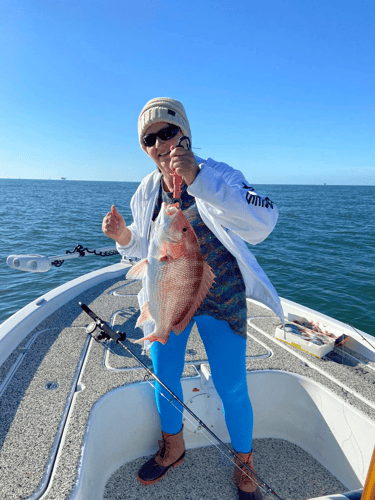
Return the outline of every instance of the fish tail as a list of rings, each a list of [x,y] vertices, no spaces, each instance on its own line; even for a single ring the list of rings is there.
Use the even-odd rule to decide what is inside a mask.
[[[141,343],[147,340],[148,341],[152,342],[157,341],[161,342],[162,344],[166,344],[169,338],[169,334],[165,335],[166,334],[158,334],[158,332],[153,332],[147,336],[133,342],[136,343]]]

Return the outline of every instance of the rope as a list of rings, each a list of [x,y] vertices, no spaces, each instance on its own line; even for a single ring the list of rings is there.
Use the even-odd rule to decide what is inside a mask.
[[[104,257],[116,255],[119,253],[117,250],[105,251],[90,250],[86,247],[81,246],[83,245],[78,244],[74,249],[73,251],[66,250],[65,254],[69,255],[73,254],[78,253],[80,257],[84,257],[87,254],[93,254],[97,256],[101,256]],[[54,266],[59,267],[66,261],[62,260],[56,260],[50,263]]]

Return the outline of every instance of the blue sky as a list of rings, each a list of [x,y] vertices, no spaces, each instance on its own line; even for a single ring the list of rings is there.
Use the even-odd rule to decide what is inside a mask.
[[[43,178],[61,178],[89,180],[138,181],[155,167],[138,145],[137,119],[144,104],[153,97],[168,96],[183,101],[191,124],[193,144],[198,155],[223,161],[242,171],[251,184],[375,184],[375,46],[375,2],[371,0],[304,0],[222,1],[192,0],[188,2],[105,0],[2,0],[0,12],[0,177]]]

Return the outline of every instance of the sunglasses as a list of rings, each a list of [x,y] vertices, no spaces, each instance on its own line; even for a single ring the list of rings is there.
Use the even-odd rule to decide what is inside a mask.
[[[166,141],[171,139],[176,136],[180,129],[178,126],[174,125],[171,124],[157,132],[158,133],[153,133],[145,135],[142,140],[144,145],[147,147],[151,147],[155,145],[158,136],[161,140]]]

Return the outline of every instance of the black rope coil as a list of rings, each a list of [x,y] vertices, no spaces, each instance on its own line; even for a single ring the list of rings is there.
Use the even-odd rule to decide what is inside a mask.
[[[73,251],[66,250],[65,254],[70,254],[79,253],[80,257],[86,256],[85,255],[85,253],[93,254],[97,256],[101,256],[104,257],[116,255],[119,253],[117,250],[105,251],[89,250],[86,246],[85,249],[82,245],[78,244],[74,249]],[[59,267],[66,261],[62,260],[56,260],[50,263],[54,266]]]

